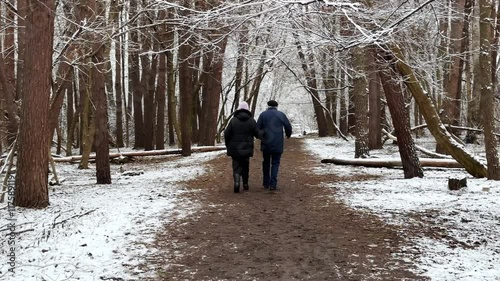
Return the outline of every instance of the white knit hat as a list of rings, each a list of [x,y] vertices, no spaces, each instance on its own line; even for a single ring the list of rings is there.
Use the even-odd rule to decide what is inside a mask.
[[[247,102],[243,101],[241,102],[240,103],[238,109],[238,110],[242,109],[249,110],[249,106]]]

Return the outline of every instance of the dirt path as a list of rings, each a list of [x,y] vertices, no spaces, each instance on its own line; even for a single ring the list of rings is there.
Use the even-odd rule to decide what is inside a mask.
[[[250,191],[237,194],[233,193],[230,157],[223,156],[209,162],[211,172],[193,181],[188,182],[189,188],[194,190],[188,196],[203,206],[195,215],[168,225],[156,239],[160,253],[154,260],[160,280],[425,280],[409,271],[410,265],[390,255],[404,243],[394,227],[389,227],[376,218],[350,209],[334,199],[334,190],[320,187],[320,183],[350,180],[333,175],[317,176],[310,169],[320,162],[304,152],[301,139],[291,139],[286,141],[286,151],[283,155],[278,185],[282,189],[272,194],[261,187],[261,159],[259,151],[251,161]]]

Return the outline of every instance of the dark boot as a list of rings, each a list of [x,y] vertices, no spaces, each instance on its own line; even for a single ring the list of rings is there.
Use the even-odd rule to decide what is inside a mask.
[[[235,193],[239,193],[240,185],[240,174],[235,174],[237,173],[233,174],[234,180],[234,191]]]
[[[243,178],[243,189],[245,190],[249,190],[248,178],[244,179],[246,178]]]

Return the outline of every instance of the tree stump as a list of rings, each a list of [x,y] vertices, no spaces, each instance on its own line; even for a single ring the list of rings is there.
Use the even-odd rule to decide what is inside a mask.
[[[459,190],[462,188],[467,186],[467,180],[465,177],[461,179],[457,178],[449,178],[448,183],[448,189],[451,190]]]

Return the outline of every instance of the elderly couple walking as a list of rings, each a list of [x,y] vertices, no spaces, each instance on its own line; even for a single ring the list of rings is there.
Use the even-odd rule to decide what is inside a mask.
[[[233,117],[230,121],[224,132],[225,143],[227,150],[227,155],[232,157],[232,163],[234,183],[234,193],[240,192],[240,181],[242,181],[244,190],[249,190],[249,159],[253,156],[254,144],[254,137],[261,139],[261,148],[263,159],[262,165],[263,175],[263,185],[264,189],[277,190],[277,180],[281,156],[283,152],[284,142],[284,135],[289,139],[292,133],[292,127],[286,115],[277,109],[278,104],[274,99],[267,102],[268,108],[260,114],[257,123],[254,119],[246,102],[241,102],[237,110],[233,113]]]

